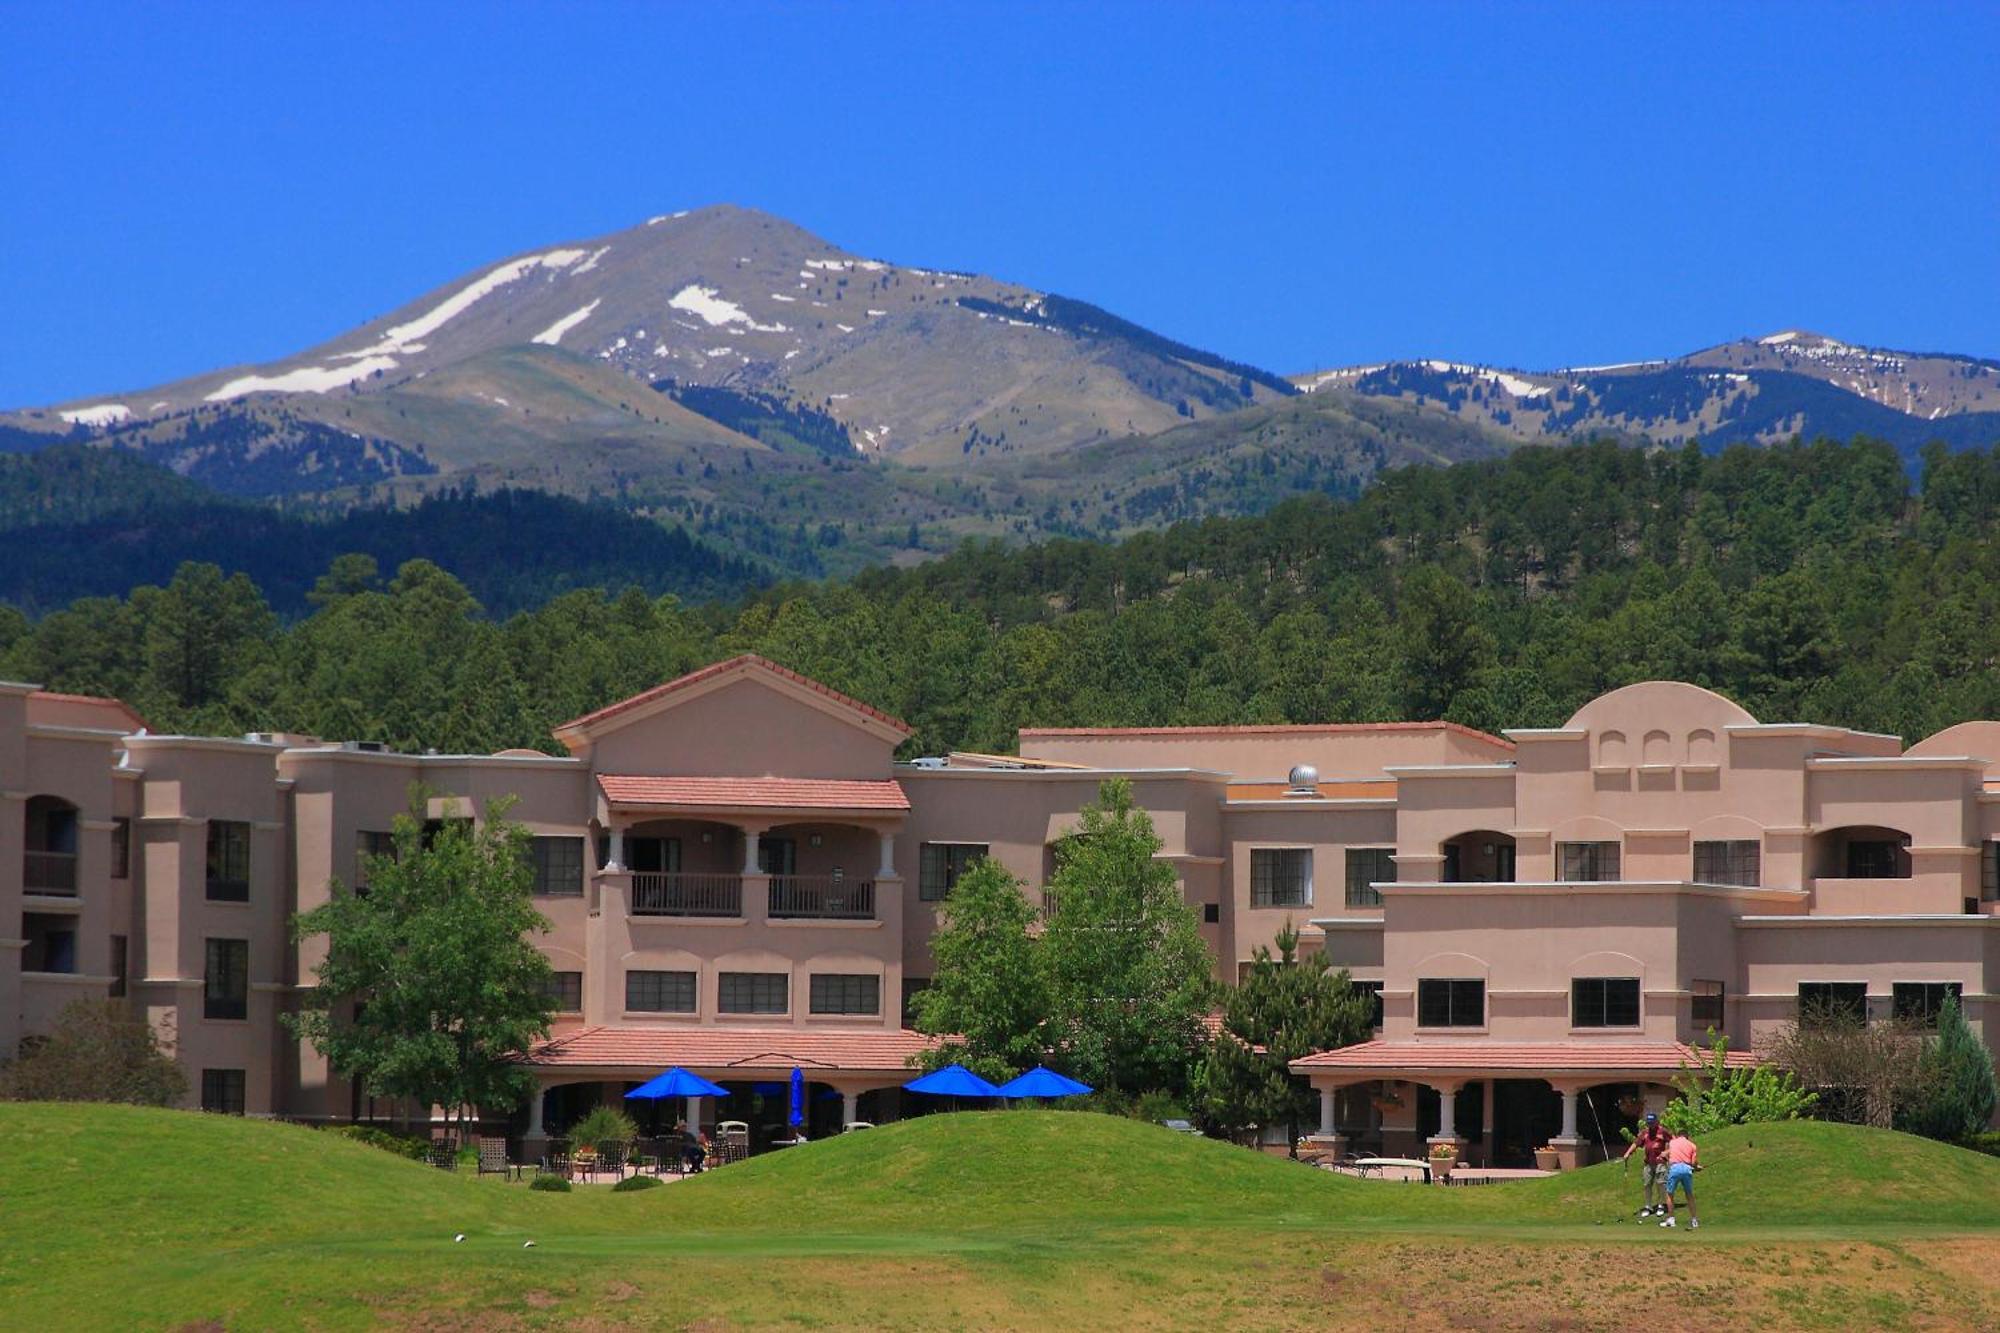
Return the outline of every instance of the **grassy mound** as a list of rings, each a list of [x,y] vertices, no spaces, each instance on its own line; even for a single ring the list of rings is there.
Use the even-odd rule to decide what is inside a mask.
[[[930,1116],[771,1155],[663,1188],[621,1194],[593,1186],[562,1195],[441,1171],[310,1129],[231,1118],[106,1106],[0,1105],[0,1303],[13,1327],[153,1327],[217,1321],[226,1327],[531,1326],[592,1322],[942,1326],[1257,1322],[1275,1299],[1300,1326],[1324,1326],[1318,1305],[1346,1274],[1382,1293],[1384,1321],[1420,1295],[1452,1320],[1499,1292],[1530,1320],[1657,1299],[1651,1286],[1569,1292],[1547,1274],[1602,1270],[1603,1248],[1661,1243],[1657,1228],[1627,1226],[1637,1186],[1615,1163],[1524,1184],[1448,1190],[1350,1179],[1129,1121],[1088,1114],[1019,1111]],[[1736,1257],[1716,1271],[1741,1277],[1754,1248],[1768,1289],[1743,1315],[1811,1311],[1819,1320],[1888,1322],[1980,1290],[1969,1320],[2000,1316],[2000,1282],[1987,1259],[2000,1232],[2000,1160],[1905,1136],[1835,1125],[1796,1123],[1731,1130],[1704,1144],[1701,1245],[1735,1243]],[[1874,1245],[1920,1229],[1942,1234],[1933,1259],[1896,1277],[1906,1288],[1875,1311],[1879,1268],[1818,1279],[1801,1306],[1788,1256]]]

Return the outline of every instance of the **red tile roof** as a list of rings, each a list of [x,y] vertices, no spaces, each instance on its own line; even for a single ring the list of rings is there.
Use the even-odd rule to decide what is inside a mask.
[[[1521,1071],[1536,1072],[1670,1072],[1703,1064],[1706,1052],[1680,1042],[1608,1041],[1503,1042],[1468,1040],[1371,1041],[1319,1053],[1291,1062],[1295,1071],[1479,1072]],[[1731,1051],[1725,1057],[1729,1067],[1754,1067],[1759,1061],[1748,1051]]]
[[[907,1029],[825,1030],[706,1028],[643,1028],[595,1026],[541,1043],[529,1054],[528,1063],[545,1067],[622,1068],[654,1074],[676,1065],[717,1077],[735,1069],[750,1072],[787,1072],[792,1068],[901,1073],[909,1069],[909,1058],[928,1048],[935,1039]]]
[[[697,808],[849,810],[905,812],[910,809],[909,799],[895,780],[833,780],[788,778],[682,777],[600,774],[597,781],[605,797],[615,804]]]
[[[837,703],[909,734],[915,730],[893,715],[834,690],[810,678],[754,654],[743,654],[697,670],[559,725],[554,730],[559,733],[572,728],[591,725],[632,709],[730,673],[750,668],[761,669],[814,691]]]
[[[1277,724],[1113,727],[1023,728],[1017,733],[1022,738],[1050,737],[1088,737],[1103,738],[1165,736],[1236,736],[1345,734],[1393,731],[1448,731],[1510,750],[1517,748],[1512,741],[1450,721],[1400,721],[1392,722],[1341,724]]]

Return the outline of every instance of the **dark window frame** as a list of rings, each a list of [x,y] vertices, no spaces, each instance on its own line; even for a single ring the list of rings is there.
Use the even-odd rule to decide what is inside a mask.
[[[205,965],[203,985],[203,1015],[206,1020],[246,1021],[249,990],[249,940],[224,937],[207,937],[205,941]]]
[[[1619,882],[1622,875],[1622,842],[1600,839],[1596,841],[1561,842],[1556,844],[1557,881],[1567,883],[1594,883]]]
[[[581,897],[584,893],[586,841],[582,835],[534,835],[529,843],[533,894],[540,897]]]
[[[790,1013],[789,972],[752,972],[730,971],[717,973],[717,1013],[724,1014],[782,1015]],[[772,997],[774,991],[777,998],[774,1007]]]
[[[1693,979],[1690,984],[1690,1023],[1699,1032],[1712,1028],[1721,1033],[1726,1023],[1726,985],[1723,981],[1710,979]],[[1713,987],[1712,991],[1704,990],[1705,987]]]
[[[1801,981],[1797,987],[1797,1019],[1803,1026],[1824,1022],[1829,1015],[1843,1010],[1852,1014],[1858,1022],[1868,1022],[1868,987],[1866,982],[1832,981]]]
[[[1696,882],[1741,887],[1755,887],[1761,884],[1761,839],[1731,839],[1727,840],[1700,840],[1693,843],[1693,877]]]
[[[1417,982],[1417,1028],[1483,1028],[1487,1026],[1485,980],[1481,978],[1420,978]],[[1470,1011],[1476,1011],[1476,1017],[1470,1016]]]
[[[962,842],[923,842],[919,848],[919,901],[935,902],[944,900],[963,874],[979,861],[990,856],[990,844]]]
[[[582,1013],[583,1009],[583,973],[579,970],[555,970],[550,973],[547,992],[554,1003],[556,1014]]]
[[[1383,998],[1385,982],[1380,980],[1351,980],[1350,984],[1356,991],[1370,995],[1372,1000],[1371,1019],[1371,1029],[1380,1030],[1383,1026]]]
[[[1309,907],[1313,904],[1313,849],[1296,847],[1259,847],[1250,849],[1250,904],[1252,908],[1276,908]]]
[[[202,1110],[209,1113],[239,1115],[245,1114],[247,1102],[247,1071],[243,1069],[224,1069],[204,1068],[201,1072],[200,1100]]]
[[[809,977],[809,1013],[819,1015],[878,1016],[881,1012],[881,977],[875,973],[812,973]]]
[[[245,821],[227,820],[208,820],[206,833],[205,896],[208,901],[249,902],[251,864],[251,824]]]
[[[1345,887],[1345,905],[1349,907],[1377,907],[1382,905],[1381,893],[1372,885],[1382,882],[1394,882],[1397,874],[1393,848],[1375,847],[1349,847],[1344,851]]]
[[[112,979],[108,991],[109,998],[124,998],[128,995],[129,959],[129,936],[121,933],[114,933],[109,936]]]
[[[1958,981],[1891,982],[1892,1012],[1897,1020],[1935,1030],[1944,998],[1948,995],[1956,999],[1963,1011],[1963,983]]]
[[[110,878],[116,880],[127,880],[131,879],[132,818],[123,816],[113,818]]]
[[[1570,1023],[1572,1028],[1609,1029],[1636,1029],[1642,1025],[1642,990],[1639,977],[1578,977],[1572,979]]]
[[[625,974],[625,1010],[632,1012],[694,1014],[698,1008],[698,972],[689,970],[628,969]]]

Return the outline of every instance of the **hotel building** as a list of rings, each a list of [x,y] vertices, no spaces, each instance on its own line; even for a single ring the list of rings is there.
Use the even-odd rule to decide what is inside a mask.
[[[432,818],[481,818],[499,797],[534,836],[535,885],[561,1012],[532,1063],[542,1090],[509,1126],[532,1145],[590,1105],[676,1064],[726,1085],[733,1096],[694,1107],[703,1120],[759,1117],[762,1097],[800,1067],[812,1083],[814,1130],[895,1117],[919,1038],[905,1024],[907,997],[927,981],[938,905],[967,864],[991,856],[1040,894],[1060,839],[1110,775],[1129,779],[1226,980],[1287,925],[1380,998],[1377,1038],[1296,1065],[1321,1092],[1321,1132],[1399,1153],[1452,1137],[1471,1159],[1508,1165],[1548,1142],[1574,1161],[1643,1105],[1655,1105],[1711,1027],[1744,1053],[1808,1005],[1924,1020],[1952,992],[1990,1045],[2000,1033],[2000,723],[1965,723],[1918,742],[1804,723],[1763,723],[1712,691],[1666,681],[1633,685],[1592,700],[1562,727],[1487,735],[1451,723],[1023,730],[1016,755],[957,754],[897,762],[910,730],[893,717],[754,656],[703,669],[555,729],[566,754],[415,755],[281,734],[228,739],[156,735],[125,704],[0,683],[0,1059],[80,997],[120,997],[146,1016],[189,1073],[191,1106],[323,1121],[391,1117],[278,1024],[312,976],[322,944],[290,942],[288,920],[355,876],[420,783]]]

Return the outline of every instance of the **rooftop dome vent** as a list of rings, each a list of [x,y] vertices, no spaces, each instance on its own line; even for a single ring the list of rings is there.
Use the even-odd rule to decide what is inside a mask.
[[[1319,777],[1317,769],[1313,765],[1302,764],[1291,768],[1288,780],[1287,796],[1317,796]]]

